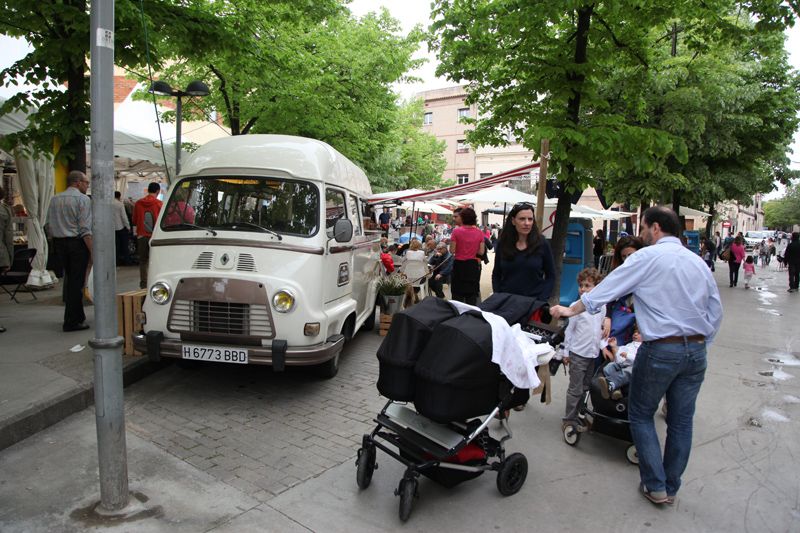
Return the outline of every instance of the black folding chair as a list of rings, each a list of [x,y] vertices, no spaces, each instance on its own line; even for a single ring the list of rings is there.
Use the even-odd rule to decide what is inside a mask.
[[[38,251],[34,248],[27,248],[16,251],[14,255],[14,260],[10,270],[0,275],[0,286],[9,295],[14,302],[19,303],[16,297],[17,292],[26,284],[30,273],[32,269],[32,261]],[[5,286],[15,286],[13,292],[8,290]],[[34,293],[30,292],[34,299],[37,299]]]

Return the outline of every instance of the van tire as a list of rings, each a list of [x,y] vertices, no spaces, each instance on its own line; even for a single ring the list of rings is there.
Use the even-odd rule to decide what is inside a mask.
[[[368,317],[363,324],[361,328],[364,331],[373,331],[376,323],[376,309],[373,305],[372,312]]]
[[[344,325],[342,327],[341,333],[344,337],[346,343],[351,341],[355,333],[355,323],[356,319],[355,314],[351,314],[345,321]]]
[[[320,377],[324,379],[330,379],[336,376],[338,372],[339,368],[339,360],[340,354],[338,354],[328,361],[315,367],[314,368],[316,374]]]

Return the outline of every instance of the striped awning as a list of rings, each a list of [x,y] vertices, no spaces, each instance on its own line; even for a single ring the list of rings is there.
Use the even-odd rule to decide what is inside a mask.
[[[540,167],[539,163],[535,162],[513,169],[477,180],[440,189],[429,191],[411,192],[407,194],[393,197],[392,201],[414,202],[419,201],[433,201],[460,197],[470,193],[476,192],[503,183],[512,179],[528,175],[532,171]],[[382,200],[372,201],[369,203],[378,203],[385,202],[386,199]]]

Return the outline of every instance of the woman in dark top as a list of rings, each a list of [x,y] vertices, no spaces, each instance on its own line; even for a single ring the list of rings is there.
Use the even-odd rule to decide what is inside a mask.
[[[492,280],[493,291],[532,297],[538,300],[547,301],[552,294],[555,277],[555,270],[550,246],[541,234],[534,221],[533,205],[525,203],[515,205],[508,215],[501,233],[496,254]]]
[[[593,240],[593,245],[594,267],[599,269],[599,265],[600,259],[605,252],[606,244],[605,238],[602,230],[598,229],[595,236]]]

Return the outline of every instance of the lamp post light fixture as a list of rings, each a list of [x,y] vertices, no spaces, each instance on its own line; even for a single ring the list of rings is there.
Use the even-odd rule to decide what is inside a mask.
[[[207,95],[211,92],[206,84],[198,80],[194,80],[189,83],[184,91],[172,88],[167,82],[161,81],[154,81],[151,85],[148,93],[176,97],[177,102],[176,109],[176,149],[175,176],[179,175],[180,171],[181,137],[182,113],[182,98],[194,96],[202,97]]]

